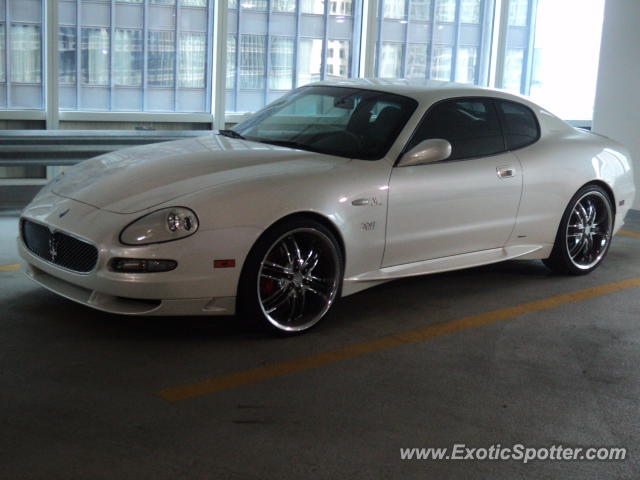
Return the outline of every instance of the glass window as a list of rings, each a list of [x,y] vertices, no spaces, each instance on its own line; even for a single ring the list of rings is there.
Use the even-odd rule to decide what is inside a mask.
[[[504,78],[502,88],[516,92],[521,92],[522,76],[522,72],[524,64],[524,59],[525,49],[521,48],[508,48],[505,57]]]
[[[267,6],[268,5],[267,0],[241,0],[241,4],[242,8],[248,9],[259,10],[266,10]]]
[[[300,86],[311,82],[320,80],[321,78],[323,39],[316,39],[302,38],[300,41],[298,54],[300,58],[299,68],[298,83]]]
[[[142,66],[143,58],[142,51],[143,47],[142,42],[142,31],[138,30],[126,30],[116,29],[114,35],[114,81],[115,85],[132,86],[138,86],[142,84]]]
[[[226,89],[230,89],[234,88],[235,81],[236,75],[236,35],[227,35],[227,48],[226,83]]]
[[[328,53],[326,57],[327,68],[326,77],[328,79],[344,77],[349,77],[349,72],[350,58],[349,54],[350,46],[350,42],[345,40],[328,40]]]
[[[459,47],[457,56],[455,82],[464,83],[475,83],[475,74],[477,70],[477,47]]]
[[[324,14],[324,0],[300,0],[300,7],[302,13],[315,14]]]
[[[240,89],[260,89],[264,87],[265,73],[265,37],[260,35],[241,35],[240,48],[240,63],[239,67],[240,75]]]
[[[352,47],[358,30],[354,25],[353,13],[360,4],[359,0],[262,0],[227,0],[229,9],[228,38],[228,51],[234,54],[227,54],[226,110],[230,112],[257,111],[266,104],[278,98],[288,90],[319,80],[350,77],[357,60],[357,54]],[[300,12],[296,12],[296,5],[300,6]],[[268,15],[263,12],[270,8]]]
[[[21,0],[5,0],[0,2],[0,109],[41,109],[43,105],[43,86],[42,57],[43,41],[42,37],[44,29],[42,23],[44,3],[40,0],[32,0],[28,2]]]
[[[108,29],[104,28],[82,28],[81,53],[81,67],[82,83],[86,85],[109,85],[110,42]]]
[[[383,0],[383,14],[384,18],[395,19],[401,19],[405,17],[405,8],[406,4],[404,0]]]
[[[268,75],[269,81],[269,88],[279,90],[291,90],[293,81],[292,75],[293,69],[294,45],[294,39],[281,37],[271,37],[271,53],[270,70]]]
[[[565,0],[561,2],[550,0],[538,0],[535,27],[535,41],[531,69],[530,90],[523,93],[530,95],[533,100],[549,109],[562,118],[570,120],[592,120],[595,97],[601,36],[604,13],[604,0]],[[580,12],[579,17],[568,23],[565,19],[575,17],[575,12]]]
[[[445,46],[434,46],[433,49],[432,60],[433,60],[431,76],[432,79],[437,80],[447,81],[451,79],[452,48]]]
[[[59,54],[58,77],[59,83],[66,84],[74,84],[76,80],[76,30],[72,27],[61,27],[59,30]]]
[[[332,15],[343,15],[348,16],[352,15],[352,0],[330,0],[330,8],[329,13]]]
[[[529,5],[529,0],[509,0],[508,15],[508,26],[527,26],[528,15]]]
[[[205,79],[207,74],[205,70],[206,64],[206,35],[203,33],[195,33],[187,32],[180,34],[179,49],[178,82],[178,87],[202,89],[205,88]]]
[[[295,8],[296,4],[295,0],[272,0],[272,7],[274,11],[283,12],[288,12],[292,13],[295,12]]]
[[[530,77],[531,40],[534,33],[533,27],[530,23],[529,14],[534,0],[509,0],[508,7],[508,12],[505,55],[502,59],[503,71],[501,82],[497,82],[499,87],[518,93],[526,94],[528,90],[528,84]]]
[[[488,61],[491,32],[482,32],[483,26],[479,25],[485,17],[489,2],[478,0],[381,0],[380,12],[384,13],[378,19],[378,39],[375,57],[375,75],[379,77],[425,79],[471,83],[486,83],[488,76]]]
[[[431,0],[412,0],[409,5],[410,9],[409,14],[409,19],[415,21],[430,21],[431,4]]]
[[[211,0],[58,0],[59,10],[59,101],[61,110],[200,112],[210,112],[210,95],[211,74],[207,65],[207,49],[209,45],[211,18]]]
[[[10,56],[11,60],[10,73],[11,71],[10,81],[18,83],[33,83],[37,84],[41,83],[41,40],[40,27],[35,25],[11,24],[11,43]]]
[[[461,17],[461,22],[466,23],[470,23],[475,24],[480,23],[481,11],[481,0],[462,0],[460,13]]]
[[[527,107],[516,102],[504,101],[497,101],[498,109],[503,118],[503,122],[508,148],[513,149],[521,148],[535,142],[539,137],[539,129],[537,120],[533,112]]]
[[[315,87],[311,86],[296,90],[288,94],[277,102],[257,113],[232,129],[251,140],[269,144],[289,146],[305,150],[353,158],[374,160],[384,156],[417,106],[417,101],[406,97],[381,92],[339,87]]]
[[[502,60],[503,73],[497,86],[529,96],[535,101],[549,108],[562,118],[573,120],[590,120],[593,114],[599,57],[599,52],[605,0],[564,0],[560,2],[551,0],[510,0],[505,54]],[[575,19],[576,12],[580,12],[579,19]],[[566,18],[575,18],[567,23]]]
[[[407,51],[408,53],[406,72],[406,78],[410,78],[425,79],[427,74],[428,58],[428,44],[410,44]]]
[[[150,31],[148,34],[148,46],[149,50],[148,57],[148,85],[159,87],[172,87],[174,82],[175,54],[175,33],[172,31]]]
[[[418,128],[406,149],[412,148],[423,140],[437,138],[448,140],[452,146],[452,153],[449,159],[453,160],[483,156],[495,154],[505,150],[504,140],[496,112],[491,99],[469,98],[443,101],[430,108]]]
[[[437,22],[454,22],[456,13],[456,0],[436,0],[436,10],[435,12]]]
[[[381,48],[381,52],[379,56],[379,76],[383,78],[398,78],[402,76],[401,70],[402,66],[403,50],[403,44],[386,43],[382,43]]]

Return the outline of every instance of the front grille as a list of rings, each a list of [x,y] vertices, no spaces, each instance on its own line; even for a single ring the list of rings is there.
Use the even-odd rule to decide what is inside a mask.
[[[61,232],[56,231],[52,233],[47,227],[31,221],[23,219],[21,226],[21,233],[24,244],[35,255],[49,262],[69,270],[84,273],[91,271],[97,263],[98,251],[96,247],[86,242]]]

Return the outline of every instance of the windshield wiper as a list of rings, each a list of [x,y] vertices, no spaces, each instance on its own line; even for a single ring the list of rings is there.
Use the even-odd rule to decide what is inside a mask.
[[[233,130],[227,129],[223,129],[218,131],[218,134],[232,138],[239,139],[245,139],[245,137],[239,133]]]

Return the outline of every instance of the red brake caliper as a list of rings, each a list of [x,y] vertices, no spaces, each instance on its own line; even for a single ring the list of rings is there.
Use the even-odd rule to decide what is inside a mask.
[[[278,286],[277,281],[269,278],[261,277],[260,282],[260,293],[263,299],[269,298],[277,290]]]
[[[260,288],[261,294],[263,298],[268,298],[276,291],[277,285],[276,281],[266,278],[261,278]]]

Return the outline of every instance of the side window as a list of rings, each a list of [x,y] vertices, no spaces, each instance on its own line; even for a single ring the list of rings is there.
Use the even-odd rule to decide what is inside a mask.
[[[538,123],[534,114],[528,107],[514,102],[508,101],[497,100],[498,109],[503,118],[503,122],[508,148],[512,150],[524,147],[533,143],[538,139],[540,134]]]
[[[408,146],[408,150],[425,139],[439,138],[448,140],[452,146],[452,153],[449,159],[453,160],[497,154],[505,150],[504,140],[497,114],[492,100],[483,98],[462,98],[443,101],[435,105],[429,110],[416,131]]]

